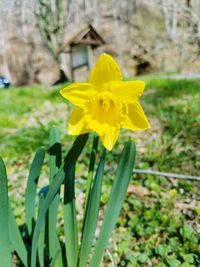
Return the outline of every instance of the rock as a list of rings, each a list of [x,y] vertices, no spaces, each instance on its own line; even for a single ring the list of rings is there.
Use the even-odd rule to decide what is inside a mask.
[[[51,54],[44,48],[39,48],[33,51],[32,60],[33,69],[35,74],[34,77],[35,81],[42,84],[47,84],[49,85],[54,84],[59,80],[60,76],[60,70],[58,65]]]
[[[85,23],[91,23],[107,43],[103,46],[99,47],[97,53],[107,52],[116,58],[119,64],[125,77],[131,77],[135,75],[153,72],[167,71],[184,72],[199,72],[200,67],[199,52],[199,35],[195,33],[195,29],[194,19],[200,7],[199,0],[192,1],[189,7],[193,15],[188,24],[188,15],[184,13],[187,8],[185,1],[177,0],[179,4],[176,38],[172,41],[169,37],[166,30],[165,19],[162,10],[162,6],[158,3],[150,1],[116,1],[115,6],[112,1],[103,0],[98,2],[98,8],[95,8],[95,4],[83,9],[81,2],[77,0],[76,7],[71,4],[69,10],[72,14],[66,17],[71,18],[67,22],[61,38],[66,35],[67,37],[71,38],[71,33],[70,28],[75,28]],[[1,15],[0,18],[0,74],[8,77],[13,85],[20,85],[34,83],[53,84],[60,79],[60,69],[62,69],[69,78],[70,76],[69,66],[68,60],[64,60],[56,61],[47,47],[43,38],[37,27],[37,21],[34,13],[35,1],[12,1],[6,0],[0,2]],[[84,81],[87,75],[84,69],[81,74],[77,75]],[[66,52],[59,55],[60,59],[65,58]],[[50,42],[57,40],[56,36]],[[174,1],[166,1],[171,4]],[[57,48],[59,52],[59,43]]]
[[[31,46],[24,42],[24,41],[17,37],[12,37],[8,39],[9,43],[9,45],[6,52],[6,57],[9,68],[11,79],[11,83],[14,85],[24,85],[29,83],[33,78],[31,72],[30,58],[31,50],[32,50]]]
[[[129,185],[128,188],[127,193],[130,194],[134,193],[137,197],[142,198],[144,198],[144,196],[149,195],[150,195],[150,193],[148,189],[142,186],[136,185]]]

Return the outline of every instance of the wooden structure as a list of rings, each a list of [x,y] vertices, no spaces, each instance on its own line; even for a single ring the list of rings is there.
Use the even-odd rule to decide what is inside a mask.
[[[63,64],[63,69],[66,74],[66,76],[73,80],[74,80],[76,70],[83,68],[88,71],[92,65],[93,65],[96,60],[95,54],[95,50],[99,47],[105,44],[105,42],[103,39],[91,25],[87,25],[78,30],[74,33],[71,33],[69,39],[65,40],[64,44],[61,49],[61,58],[62,58],[67,57],[67,61],[66,58],[65,59]]]

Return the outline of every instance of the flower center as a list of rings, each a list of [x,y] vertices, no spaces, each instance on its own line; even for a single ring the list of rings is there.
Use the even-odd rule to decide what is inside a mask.
[[[111,104],[111,100],[109,99],[102,99],[104,100],[100,100],[100,102],[104,111],[107,112],[109,111]]]
[[[108,112],[109,112],[109,110],[115,106],[115,101],[112,94],[108,92],[104,92],[104,93],[99,94],[98,99],[100,105],[103,111]]]
[[[124,119],[124,116],[126,112],[126,108],[124,104],[116,99],[114,95],[109,92],[100,92],[97,97],[93,99],[89,99],[84,108],[85,119],[87,123],[87,127],[97,132],[101,136],[108,132],[111,128],[117,130],[115,129],[120,129],[121,125],[121,123]]]

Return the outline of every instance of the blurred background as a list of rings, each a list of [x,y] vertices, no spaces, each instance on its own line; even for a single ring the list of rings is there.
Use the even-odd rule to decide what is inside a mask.
[[[72,69],[76,69],[75,78],[86,79],[87,68],[91,67],[100,53],[107,52],[117,59],[126,77],[155,72],[200,73],[200,0],[126,0],[122,1],[112,0],[66,0],[39,0],[35,1],[21,0],[1,0],[0,5],[1,14],[0,19],[0,74],[9,79],[13,85],[32,84],[32,83],[53,84],[60,81],[71,80],[73,75]]]
[[[119,154],[126,141],[130,139],[135,140],[137,148],[137,157],[135,167],[141,173],[134,173],[123,208],[103,260],[103,266],[108,267],[155,267],[200,267],[200,120],[200,0],[49,0],[0,0],[0,154],[4,159],[7,166],[10,201],[19,225],[24,225],[24,195],[31,161],[38,147],[44,147],[47,152],[44,165],[38,184],[38,191],[43,186],[48,184],[48,162],[49,132],[52,127],[59,128],[63,155],[68,149],[75,138],[67,134],[67,121],[73,107],[59,95],[59,90],[73,80],[84,81],[99,55],[104,52],[111,54],[119,64],[125,79],[138,79],[146,82],[145,90],[140,100],[152,128],[145,131],[134,132],[122,130],[112,153],[108,153],[101,204],[100,221],[102,220],[104,208],[108,200]],[[82,206],[87,175],[87,170],[93,134],[91,134],[86,148],[77,165],[76,192],[79,224],[83,215]],[[59,212],[59,235],[63,236],[62,210]],[[150,170],[162,172],[159,176]],[[183,176],[176,178],[173,173]],[[163,172],[167,172],[169,177],[164,176]]]

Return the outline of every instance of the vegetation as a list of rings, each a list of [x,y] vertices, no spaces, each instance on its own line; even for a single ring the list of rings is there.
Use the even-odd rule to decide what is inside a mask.
[[[161,267],[168,266],[173,267],[180,266],[185,267],[200,266],[200,228],[199,223],[200,209],[199,182],[168,179],[151,175],[138,175],[133,176],[124,205],[109,247],[105,254],[104,261],[104,266],[154,266]],[[199,175],[200,165],[200,129],[199,125],[200,113],[200,80],[177,80],[149,78],[145,78],[147,88],[141,101],[147,115],[150,119],[151,129],[147,131],[131,133],[123,130],[112,154],[108,152],[106,170],[104,178],[105,182],[101,201],[103,210],[107,202],[119,152],[124,144],[130,137],[135,139],[137,148],[137,158],[136,167],[141,169],[152,168],[158,170],[193,175]],[[60,86],[50,88],[39,86],[23,87],[0,91],[0,141],[0,152],[8,168],[9,193],[13,209],[19,225],[24,223],[24,198],[27,175],[31,159],[39,146],[48,147],[49,130],[53,126],[58,127],[61,133],[61,142],[65,153],[74,138],[67,135],[67,118],[72,106],[66,104],[58,93]],[[87,174],[87,166],[92,140],[90,136],[89,145],[80,160],[77,182],[77,193],[78,203],[81,203],[81,193],[85,185]],[[40,187],[47,184],[47,166],[43,169],[39,182]],[[82,208],[80,207],[78,220],[81,221]],[[58,225],[63,225],[61,220]],[[62,234],[62,226],[59,233]]]

